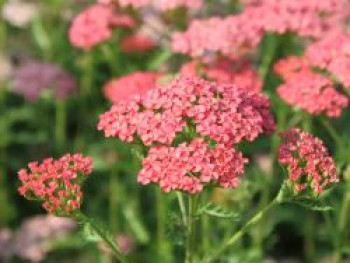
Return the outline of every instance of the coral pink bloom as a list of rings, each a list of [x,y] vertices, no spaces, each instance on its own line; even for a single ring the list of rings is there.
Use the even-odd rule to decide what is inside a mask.
[[[125,100],[129,100],[136,95],[141,96],[145,94],[148,91],[154,88],[157,84],[157,80],[160,76],[160,74],[153,72],[136,72],[131,74],[124,76],[120,78],[115,78],[107,82],[104,86],[104,91],[105,97],[115,103]]]
[[[55,161],[51,158],[45,159],[40,165],[37,162],[29,163],[30,173],[26,169],[22,169],[18,172],[18,176],[22,184],[18,190],[20,194],[30,199],[35,199],[43,202],[43,206],[48,212],[63,216],[67,215],[80,208],[83,194],[81,190],[81,185],[92,171],[92,159],[89,157],[85,157],[81,154],[76,154],[72,155],[68,154]]]
[[[237,143],[243,140],[253,141],[259,134],[265,132],[269,133],[273,132],[275,125],[273,118],[269,110],[270,105],[267,97],[257,92],[243,90],[231,85],[205,81],[199,78],[187,78],[183,77],[173,81],[167,85],[155,87],[143,96],[130,101],[117,103],[107,112],[101,115],[98,126],[98,130],[104,130],[106,137],[118,137],[122,140],[129,142],[133,141],[136,134],[146,146],[154,143],[171,144],[178,133],[182,132],[185,127],[195,130],[198,135],[203,136],[224,144],[230,144]]]
[[[112,9],[106,5],[96,4],[89,7],[77,16],[74,20],[70,28],[69,33],[69,38],[71,42],[74,46],[88,50],[104,41],[108,40],[112,35],[112,27],[115,26],[125,27],[129,27],[134,25],[134,20],[130,16],[122,14],[118,15],[113,13]]]
[[[297,106],[314,115],[322,114],[323,113],[330,117],[338,117],[341,115],[342,111],[348,104],[348,99],[334,88],[331,80],[328,78],[319,74],[308,71],[303,71],[298,74],[295,73],[293,77],[286,80],[286,82],[279,87],[277,91],[280,97],[293,106]]]
[[[125,52],[129,53],[140,52],[144,52],[152,50],[156,48],[158,44],[149,37],[145,35],[140,33],[136,33],[136,34],[129,36],[126,37],[122,40],[121,45],[121,49]]]
[[[168,192],[172,190],[181,190],[190,193],[194,193],[201,192],[205,185],[215,183],[221,186],[233,188],[237,187],[239,178],[244,174],[244,165],[247,161],[241,153],[237,152],[231,147],[219,144],[210,149],[205,141],[197,138],[190,143],[181,143],[178,147],[162,146],[152,147],[147,156],[143,161],[143,168],[138,175],[138,181],[142,184],[159,183],[164,192]]]
[[[304,57],[290,56],[279,61],[274,65],[274,69],[275,73],[281,76],[282,78],[286,80],[292,78],[293,76],[297,75],[301,72],[306,71],[310,71],[310,63]]]
[[[314,137],[310,134],[297,128],[292,128],[280,136],[286,141],[280,145],[278,158],[280,165],[287,166],[289,174],[289,180],[298,192],[308,189],[313,189],[318,194],[322,193],[322,191],[334,183],[339,182],[336,173],[336,166],[332,157],[329,156],[328,152],[323,143],[320,139]]]

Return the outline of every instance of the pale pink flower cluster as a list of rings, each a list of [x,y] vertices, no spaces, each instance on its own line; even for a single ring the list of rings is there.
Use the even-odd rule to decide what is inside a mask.
[[[138,181],[142,184],[159,183],[161,188],[165,192],[169,192],[172,190],[180,190],[191,193],[201,192],[205,185],[218,182],[219,186],[234,188],[238,186],[238,178],[242,176],[244,172],[244,164],[248,161],[242,155],[233,148],[223,144],[218,144],[213,148],[209,148],[207,143],[202,139],[197,138],[190,143],[183,143],[176,147],[166,146],[156,146],[150,149],[148,155],[143,161],[143,168],[138,175]]]
[[[340,23],[336,23],[333,18],[347,8],[350,9],[350,3],[347,1],[326,0],[322,1],[316,0],[307,1],[303,0],[264,0],[262,1],[254,1],[254,4],[248,5],[241,13],[229,16],[225,18],[215,17],[203,20],[196,20],[192,21],[187,31],[174,33],[172,37],[172,47],[175,52],[187,54],[194,56],[203,56],[207,51],[216,52],[220,52],[225,55],[240,53],[245,50],[255,48],[266,32],[274,32],[279,34],[283,34],[287,32],[292,32],[304,37],[320,37],[327,32],[340,28]]]
[[[98,0],[99,3],[106,4],[117,3],[122,7],[126,7],[130,6],[134,8],[152,7],[162,12],[175,9],[181,7],[185,7],[193,9],[197,9],[201,7],[203,3],[203,0]]]
[[[178,8],[179,7],[186,7],[192,9],[198,9],[202,6],[203,2],[203,0],[149,0],[154,7],[155,8],[160,11],[166,11]]]
[[[75,79],[66,72],[59,66],[39,61],[32,61],[27,61],[22,64],[14,69],[13,74],[13,80],[14,84],[13,91],[18,94],[22,96],[27,100],[32,102],[38,100],[44,91],[51,91],[56,99],[66,99],[68,95],[75,91],[76,83]]]
[[[346,87],[350,87],[350,36],[344,33],[334,33],[326,36],[322,39],[309,46],[306,51],[306,56],[312,65],[326,70],[335,75],[337,79],[340,83]]]
[[[341,114],[343,109],[348,105],[348,101],[347,97],[338,92],[333,85],[331,79],[319,74],[309,71],[302,71],[299,73],[294,73],[292,77],[287,79],[284,84],[277,88],[277,92],[281,98],[291,105],[299,107],[313,115],[325,114],[330,117],[339,117]]]
[[[177,32],[172,35],[172,47],[173,51],[190,55],[195,57],[204,55],[208,52],[219,52],[225,55],[229,55],[244,52],[257,46],[263,36],[263,32],[259,20],[259,16],[252,8],[243,13],[236,15],[230,16],[226,18],[214,17],[204,20],[193,20],[186,32]],[[248,20],[245,14],[249,14],[250,18]]]
[[[115,103],[132,99],[136,95],[142,96],[148,91],[153,88],[157,85],[157,80],[162,76],[158,73],[154,72],[147,72],[149,71],[144,72],[140,71],[141,72],[135,72],[131,74],[124,76],[120,78],[114,78],[109,81],[105,84],[103,88],[104,92],[106,98]]]
[[[248,61],[237,61],[222,57],[218,57],[213,60],[207,61],[205,59],[199,60],[194,60],[188,63],[184,64],[181,68],[181,75],[190,77],[191,76],[200,76],[204,77],[209,80],[214,80],[218,82],[227,84],[232,83],[242,89],[247,90],[259,91],[262,89],[263,85],[262,81],[259,76],[257,72],[253,69],[252,64]]]
[[[43,206],[48,212],[63,216],[67,215],[80,208],[83,195],[81,189],[81,185],[92,171],[92,159],[89,157],[85,157],[81,154],[76,154],[72,155],[68,154],[59,159],[47,158],[40,164],[34,162],[27,164],[30,170],[28,173],[27,169],[22,169],[18,172],[18,176],[22,184],[18,189],[19,193],[25,197],[38,200],[43,202]]]
[[[0,230],[0,260],[6,262],[13,257],[17,257],[30,262],[42,262],[46,256],[52,249],[52,243],[68,236],[77,226],[73,220],[69,218],[56,217],[52,215],[39,215],[24,220],[16,232],[13,232],[8,229],[4,229]]]
[[[112,35],[112,27],[131,27],[135,24],[134,20],[131,16],[124,14],[115,14],[112,8],[106,5],[96,4],[89,7],[76,16],[72,24],[69,31],[69,38],[71,43],[75,46],[83,49],[88,50],[104,41],[108,40]]]
[[[280,136],[286,141],[280,146],[278,160],[281,165],[287,166],[289,175],[289,180],[298,192],[310,189],[314,190],[318,195],[331,184],[338,182],[335,162],[332,157],[329,156],[328,152],[323,143],[320,139],[314,137],[310,134],[297,128],[292,128]]]
[[[17,231],[12,241],[11,252],[15,255],[23,259],[29,260],[32,262],[39,262],[45,260],[46,255],[53,249],[48,243],[60,240],[68,236],[77,226],[73,220],[69,218],[56,217],[51,215],[40,215],[25,220],[21,226]]]
[[[131,102],[119,103],[115,105],[107,112],[100,116],[98,130],[104,130],[106,137],[119,137],[122,141],[132,142],[137,135],[146,146],[154,143],[171,144],[178,133],[184,129],[188,122],[193,122],[197,133],[221,143],[229,144],[238,143],[244,139],[252,141],[262,132],[272,132],[274,128],[274,121],[269,109],[270,105],[267,97],[256,92],[249,92],[228,84],[221,84],[210,82],[197,78],[179,78],[167,85],[158,87],[149,91],[146,95]]]

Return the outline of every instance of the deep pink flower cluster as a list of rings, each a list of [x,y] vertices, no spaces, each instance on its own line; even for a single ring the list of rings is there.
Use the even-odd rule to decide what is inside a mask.
[[[124,38],[123,39],[121,43],[121,48],[124,52],[129,53],[145,52],[148,51],[155,49],[157,47],[157,43],[155,41],[145,34],[140,33],[136,33],[136,34],[131,35]]]
[[[214,17],[204,20],[194,20],[185,32],[173,34],[172,41],[172,47],[175,52],[187,54],[194,56],[203,56],[207,51],[220,52],[225,55],[240,53],[245,50],[256,47],[265,32],[274,32],[280,34],[288,32],[293,32],[301,36],[321,37],[326,32],[335,30],[340,27],[340,23],[336,23],[334,17],[350,8],[350,3],[345,0],[313,0],[309,1],[301,0],[263,0],[261,1],[254,1],[253,4],[247,6],[241,13],[224,18]]]
[[[26,100],[30,101],[34,101],[38,100],[44,91],[51,91],[56,99],[66,99],[68,95],[74,92],[76,85],[75,79],[66,72],[59,66],[39,61],[27,61],[22,64],[14,69],[13,76],[14,84],[13,91],[18,94],[23,96]]]
[[[323,113],[330,117],[339,117],[341,114],[343,109],[348,105],[348,101],[347,97],[338,92],[334,87],[331,79],[319,74],[309,71],[300,71],[302,72],[292,74],[293,77],[287,79],[277,90],[279,96],[289,104],[295,106],[299,107],[311,114],[316,115]]]
[[[80,13],[74,20],[70,28],[69,33],[69,38],[71,43],[75,46],[83,49],[88,50],[104,41],[108,40],[112,35],[112,27],[130,27],[134,26],[134,20],[131,16],[124,14],[115,14],[112,8],[106,5],[96,4],[89,7]]]
[[[68,215],[80,208],[83,196],[81,189],[81,185],[92,171],[92,159],[89,157],[85,157],[81,154],[76,154],[72,155],[68,154],[59,159],[47,158],[40,164],[33,162],[28,165],[30,172],[26,169],[22,169],[18,172],[18,176],[22,184],[18,189],[19,193],[27,198],[43,201],[43,206],[48,212],[63,216]]]
[[[338,182],[336,171],[336,166],[333,159],[329,156],[328,152],[323,143],[320,139],[314,137],[310,134],[297,128],[292,128],[280,136],[286,141],[279,147],[279,163],[288,167],[289,176],[289,180],[294,186],[297,191],[302,191],[311,188],[318,194],[319,194],[331,184]]]
[[[118,103],[118,102],[132,99],[135,95],[141,96],[151,89],[153,89],[157,84],[157,80],[162,76],[158,73],[154,72],[136,72],[124,76],[120,78],[115,78],[107,82],[103,87],[104,91],[105,97],[114,103]]]
[[[182,76],[201,76],[207,78],[205,79],[214,80],[220,83],[225,83],[227,84],[232,83],[236,85],[240,88],[246,90],[261,91],[263,84],[258,74],[252,67],[251,63],[247,61],[237,61],[222,57],[220,57],[211,61],[206,61],[205,59],[199,60],[194,60],[190,62],[183,65],[181,71]]]
[[[331,73],[335,75],[338,81],[346,87],[350,87],[350,36],[346,34],[342,33],[336,33],[328,35],[319,41],[309,46],[306,51],[306,56],[312,64],[314,66],[327,70]]]
[[[134,140],[135,136],[139,137],[146,146],[154,143],[171,144],[179,133],[189,124],[194,125],[197,133],[221,143],[229,144],[238,143],[244,139],[252,141],[262,132],[273,132],[275,124],[269,109],[270,105],[267,97],[256,92],[243,90],[232,85],[209,82],[198,78],[179,78],[168,84],[151,90],[141,98],[131,101],[114,105],[109,111],[100,116],[98,130],[104,130],[106,137],[118,137],[124,141],[130,142]]]
[[[178,147],[162,146],[155,146],[149,151],[148,155],[143,161],[143,168],[138,175],[138,181],[142,184],[159,183],[164,192],[168,192],[172,190],[180,190],[191,193],[201,192],[203,188],[206,184],[218,182],[219,186],[234,188],[238,185],[238,178],[242,176],[244,172],[244,165],[247,161],[240,152],[235,151],[234,148],[221,144],[216,145],[214,148],[210,149],[207,143],[202,139],[197,138],[190,143],[181,143]]]

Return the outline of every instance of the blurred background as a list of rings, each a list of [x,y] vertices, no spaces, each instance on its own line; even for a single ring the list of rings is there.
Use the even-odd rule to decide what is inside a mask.
[[[96,2],[84,0],[0,0],[0,249],[0,262],[114,262],[110,250],[70,219],[48,216],[38,203],[28,201],[17,194],[17,171],[29,162],[49,157],[59,157],[66,153],[82,152],[94,158],[94,173],[84,186],[86,194],[83,209],[87,214],[99,220],[111,230],[123,252],[129,256],[131,262],[182,262],[183,255],[184,231],[174,194],[161,195],[157,186],[139,186],[135,178],[141,166],[131,147],[114,138],[106,138],[97,128],[99,115],[108,110],[120,94],[114,94],[112,80],[140,71],[151,71],[159,74],[158,83],[165,83],[179,74],[183,65],[192,61],[189,56],[172,52],[170,35],[177,31],[184,31],[195,18],[203,19],[214,15],[223,17],[241,12],[245,5],[260,1],[206,0],[199,9],[193,10],[182,7],[166,10],[151,8],[137,9],[129,7],[118,7],[119,18],[109,39],[93,47],[79,48],[69,41],[69,32],[72,22],[78,14]],[[278,130],[302,123],[325,141],[339,167],[341,182],[324,200],[328,207],[305,207],[286,204],[271,213],[263,223],[252,228],[239,244],[231,248],[221,262],[337,262],[350,262],[350,195],[350,153],[349,149],[350,129],[350,111],[347,107],[339,119],[313,118],[302,110],[290,107],[277,96],[274,89],[283,82],[272,70],[274,63],[283,57],[302,53],[309,40],[288,32],[283,34],[265,33],[253,54],[244,55],[244,60],[249,61],[248,70],[236,74],[243,85],[256,86],[270,96],[273,111],[279,122]],[[239,147],[250,160],[239,188],[232,190],[215,189],[206,193],[215,210],[222,212],[217,216],[204,215],[202,227],[209,234],[200,245],[202,252],[212,248],[229,233],[233,233],[257,208],[262,207],[273,197],[283,180],[283,174],[276,164],[275,155],[279,139],[278,135],[261,137],[253,143],[245,143]],[[333,128],[340,140],[334,143]],[[235,70],[241,66],[243,62],[235,63]]]

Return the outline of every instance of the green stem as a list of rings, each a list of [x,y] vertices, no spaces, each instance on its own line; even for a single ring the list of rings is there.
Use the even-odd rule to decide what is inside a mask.
[[[56,103],[56,113],[55,128],[55,132],[56,150],[57,154],[61,154],[65,147],[66,139],[66,115],[65,102],[62,100],[57,100]]]
[[[320,118],[320,122],[322,125],[327,131],[330,135],[334,141],[338,146],[342,145],[342,138],[340,137],[335,129],[329,121],[328,119],[324,118]]]
[[[278,36],[276,35],[271,34],[266,36],[266,41],[267,43],[263,51],[263,54],[264,52],[262,59],[260,67],[259,65],[259,70],[262,81],[265,82],[267,75],[270,70],[270,67],[274,59],[278,44]]]
[[[156,197],[157,227],[157,239],[158,255],[160,261],[162,261],[164,250],[165,249],[160,249],[165,247],[165,220],[165,206],[161,190],[157,188],[156,189]]]
[[[86,216],[81,212],[77,212],[76,217],[76,219],[80,222],[85,225],[87,224],[91,226],[92,230],[99,236],[112,251],[115,256],[121,263],[125,263],[127,262],[125,258],[120,251],[119,247],[117,245],[113,239],[104,228],[93,220],[92,220]]]
[[[182,193],[178,191],[176,193],[180,209],[180,210],[182,217],[183,224],[186,225],[187,223],[186,209],[185,206]]]
[[[350,189],[346,191],[344,198],[342,202],[339,218],[338,224],[339,238],[337,249],[335,255],[335,263],[339,263],[341,262],[342,254],[342,247],[344,235],[345,230],[347,225],[350,207]]]
[[[191,263],[195,262],[193,260],[195,252],[195,248],[196,230],[196,224],[195,215],[197,207],[197,196],[193,194],[189,196],[188,205],[187,227],[187,231],[186,250],[186,255],[185,262],[187,263]]]
[[[261,221],[262,218],[271,210],[275,207],[283,202],[283,197],[282,193],[283,185],[280,191],[276,197],[266,206],[254,215],[240,230],[233,235],[227,239],[218,247],[213,254],[209,256],[204,259],[204,262],[212,262],[216,259],[227,249],[241,239],[246,232],[254,225]]]
[[[311,262],[309,263],[315,262],[315,249],[314,234],[313,236],[314,230],[315,220],[313,214],[309,213],[307,216],[305,224],[305,227],[304,232],[305,230],[304,237],[304,251],[307,262]]]
[[[119,185],[118,175],[118,171],[116,170],[115,166],[113,166],[110,173],[109,197],[109,217],[111,229],[113,233],[117,233],[119,229],[119,223],[118,225],[119,220],[118,215],[119,210],[118,208],[120,203],[119,200],[119,195],[115,193],[121,193]]]
[[[210,227],[210,219],[208,215],[204,213],[202,213],[201,218],[201,231],[202,247],[202,251],[208,251],[210,247],[210,238],[211,234]],[[203,201],[206,202],[208,201],[209,193],[208,191],[202,193],[201,198],[205,200]]]
[[[115,48],[112,50],[111,46],[108,45],[108,43],[104,43],[106,44],[101,45],[101,50],[105,60],[109,65],[112,72],[113,77],[114,76],[118,73],[119,69],[118,66],[117,59],[114,59],[118,56],[118,52],[116,53],[117,50]]]

